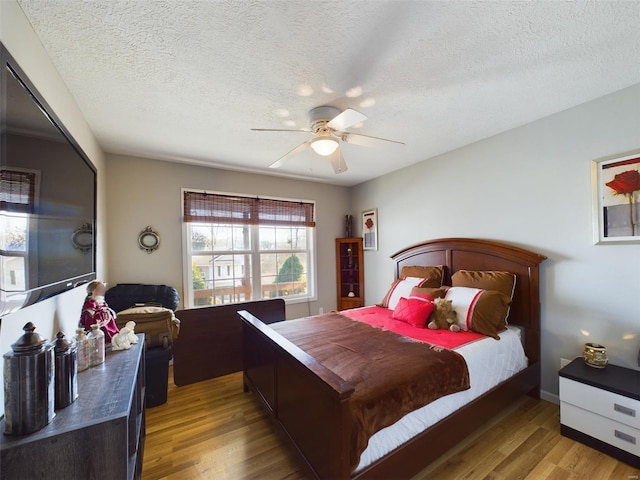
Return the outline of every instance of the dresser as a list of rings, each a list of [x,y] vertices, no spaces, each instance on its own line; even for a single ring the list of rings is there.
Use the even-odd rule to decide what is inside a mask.
[[[587,366],[582,358],[577,358],[559,371],[559,387],[561,426],[562,434],[636,467],[640,469],[640,371],[612,365],[608,365],[601,369]]]
[[[57,410],[52,422],[39,431],[23,436],[4,436],[4,418],[0,424],[0,479],[27,479],[31,480],[59,478],[74,479],[140,479],[145,435],[144,401],[145,397],[145,361],[144,334],[138,334],[138,343],[128,350],[108,352],[103,364],[78,373],[78,399],[66,408]]]

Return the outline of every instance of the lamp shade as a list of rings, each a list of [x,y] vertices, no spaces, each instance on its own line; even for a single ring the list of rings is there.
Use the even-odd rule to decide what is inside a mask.
[[[312,140],[311,144],[311,148],[319,155],[324,156],[328,156],[335,152],[338,147],[338,141],[332,138],[324,137],[319,137]]]

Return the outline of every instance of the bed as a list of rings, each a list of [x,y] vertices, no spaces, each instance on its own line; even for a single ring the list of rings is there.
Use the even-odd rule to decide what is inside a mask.
[[[444,265],[444,284],[450,284],[452,274],[460,270],[512,272],[516,278],[509,315],[509,324],[520,328],[528,364],[514,375],[412,437],[378,458],[374,455],[366,464],[354,469],[351,436],[350,404],[355,390],[353,386],[258,318],[245,311],[241,311],[243,348],[243,378],[245,390],[254,392],[283,430],[316,477],[329,479],[408,478],[417,473],[472,432],[489,418],[501,411],[521,395],[539,396],[540,374],[540,319],[538,266],[545,257],[524,249],[493,241],[455,238],[428,241],[405,249],[393,255],[396,279],[405,266]],[[436,402],[446,403],[446,396]]]

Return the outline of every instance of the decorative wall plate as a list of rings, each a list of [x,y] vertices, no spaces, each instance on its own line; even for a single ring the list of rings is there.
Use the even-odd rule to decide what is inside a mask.
[[[158,249],[160,242],[160,237],[158,233],[149,226],[148,226],[143,230],[141,231],[138,237],[138,243],[140,248],[148,253],[151,253],[157,249]]]
[[[91,252],[93,245],[93,231],[91,223],[85,223],[76,229],[75,229],[71,237],[71,240],[73,247],[79,250],[83,253],[87,253]]]

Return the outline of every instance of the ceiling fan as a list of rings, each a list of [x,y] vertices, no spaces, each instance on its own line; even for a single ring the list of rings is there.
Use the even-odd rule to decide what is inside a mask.
[[[347,109],[341,112],[337,108],[329,106],[320,106],[309,111],[310,129],[291,130],[287,129],[262,129],[254,128],[253,131],[282,131],[312,133],[313,137],[294,148],[269,166],[269,168],[278,168],[288,160],[309,147],[319,155],[328,157],[331,164],[336,174],[342,173],[348,169],[340,150],[339,140],[351,144],[365,146],[376,146],[385,143],[405,144],[402,142],[366,135],[347,132],[347,129],[368,119],[365,115],[353,109]]]

